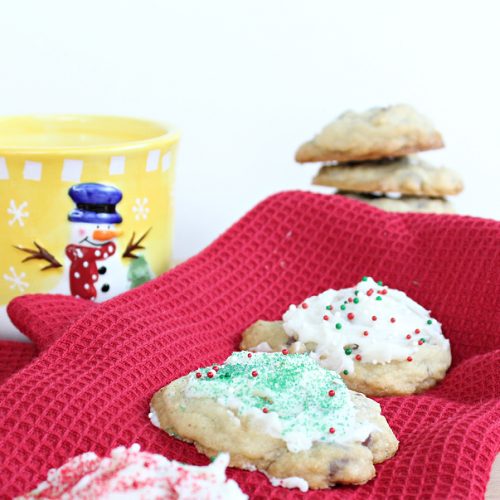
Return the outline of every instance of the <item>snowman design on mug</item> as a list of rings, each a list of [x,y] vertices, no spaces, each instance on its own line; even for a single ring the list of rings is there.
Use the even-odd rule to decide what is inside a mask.
[[[75,204],[75,208],[68,215],[70,226],[70,242],[65,248],[65,254],[69,261],[67,269],[47,250],[34,242],[37,250],[16,246],[20,250],[31,255],[23,261],[35,259],[44,260],[49,263],[42,270],[53,268],[64,267],[64,277],[51,293],[71,294],[75,297],[99,302],[111,298],[128,289],[139,285],[151,279],[153,275],[144,257],[133,252],[146,248],[142,244],[150,230],[134,242],[135,232],[123,253],[118,252],[117,238],[123,233],[115,227],[122,222],[122,216],[116,211],[116,206],[122,199],[122,192],[114,186],[96,183],[83,183],[70,187],[68,194]],[[132,259],[130,265],[126,265],[122,258]]]

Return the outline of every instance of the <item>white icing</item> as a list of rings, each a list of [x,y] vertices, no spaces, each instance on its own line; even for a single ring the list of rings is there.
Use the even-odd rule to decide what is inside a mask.
[[[267,478],[273,486],[278,487],[282,487],[290,489],[297,488],[302,492],[306,493],[309,489],[309,485],[307,481],[301,477],[293,476],[285,478],[278,478],[271,476],[265,472],[262,471]]]
[[[150,420],[153,425],[159,428],[161,428],[160,422],[157,414],[153,407],[150,407],[150,412],[148,415],[148,416]]]
[[[273,350],[270,345],[266,342],[261,342],[261,343],[251,349],[254,352],[269,352],[267,353],[273,352]]]
[[[229,463],[229,455],[225,453],[218,456],[213,463],[205,467],[191,466],[174,461],[170,461],[161,455],[141,452],[139,445],[135,444],[128,449],[122,446],[112,450],[110,457],[100,458],[94,453],[89,452],[74,458],[58,469],[53,469],[49,472],[47,480],[40,484],[36,489],[19,499],[24,499],[44,497],[51,498],[69,498],[77,500],[90,499],[122,500],[127,499],[134,500],[160,498],[175,498],[181,500],[219,500],[228,499],[241,500],[249,498],[239,488],[235,481],[226,479],[225,471]]]
[[[449,347],[449,341],[442,335],[440,323],[431,317],[428,311],[407,296],[404,292],[379,285],[370,277],[353,287],[337,290],[330,289],[316,296],[309,297],[300,305],[291,305],[283,316],[284,328],[287,335],[303,343],[316,343],[314,352],[323,367],[339,372],[343,370],[352,371],[355,367],[354,359],[358,353],[361,357],[360,362],[377,364],[405,359],[415,353],[420,346],[418,343],[421,338],[428,344],[440,346],[444,349]],[[360,346],[347,356],[344,347],[354,344]],[[355,314],[353,319],[348,318],[349,313]],[[364,330],[368,332],[368,336],[363,335]],[[353,302],[344,303],[351,298]],[[341,325],[340,330],[335,325]],[[332,306],[331,311],[326,308]],[[372,316],[378,318],[373,321]],[[417,328],[420,332],[414,333]],[[345,310],[340,309],[345,305]],[[356,297],[358,303],[354,303]]]

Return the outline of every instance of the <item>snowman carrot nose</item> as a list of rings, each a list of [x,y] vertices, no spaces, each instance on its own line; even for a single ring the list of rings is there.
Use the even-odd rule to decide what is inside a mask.
[[[119,236],[122,234],[122,231],[110,230],[98,230],[100,229],[93,231],[92,237],[94,240],[101,241],[107,241]]]

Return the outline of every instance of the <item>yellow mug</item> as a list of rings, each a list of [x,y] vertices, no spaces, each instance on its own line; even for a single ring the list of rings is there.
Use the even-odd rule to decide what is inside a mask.
[[[176,154],[179,136],[171,127],[140,119],[106,116],[58,115],[54,116],[25,116],[0,118],[0,288],[0,338],[25,339],[11,323],[6,313],[6,306],[13,297],[27,293],[55,293],[70,294],[83,300],[104,301],[143,283],[167,270],[171,260],[173,214],[172,191]]]

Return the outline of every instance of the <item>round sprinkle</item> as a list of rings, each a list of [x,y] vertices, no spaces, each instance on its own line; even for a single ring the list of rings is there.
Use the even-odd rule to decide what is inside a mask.
[[[341,310],[345,310],[346,308],[346,307],[343,303],[340,307]]]
[[[348,300],[349,303],[352,303],[353,302],[353,298],[349,297]]]
[[[362,356],[359,354],[358,353],[355,357],[355,358],[357,361],[361,361],[362,360]]]
[[[267,410],[269,409],[265,407],[262,409],[263,413],[266,413],[267,414],[269,410]]]
[[[332,397],[335,395],[335,391],[334,390],[330,390],[328,393],[329,396]]]
[[[418,344],[419,345],[421,345],[425,343],[425,340],[423,339],[419,339]]]
[[[377,283],[379,286],[383,286],[383,282],[381,281],[377,281]]]
[[[342,328],[342,324],[340,323],[336,323],[336,324],[335,326],[337,330],[340,330]]]
[[[377,315],[376,317],[375,315],[370,318],[374,321],[378,320],[377,319]]]
[[[354,304],[358,304],[359,303],[359,299],[357,297],[353,299]]]
[[[303,309],[307,309],[308,308],[308,304],[304,302],[304,304],[303,302],[301,306]]]
[[[329,320],[329,316],[328,315],[324,315],[323,318],[323,320],[328,321]]]
[[[209,378],[213,378],[214,377],[214,373],[211,371],[210,370],[207,374],[208,379]]]
[[[357,296],[359,293],[359,291],[357,290],[355,290],[354,294]]]
[[[214,371],[217,372],[219,371],[219,367],[216,365],[214,365],[213,368]]]
[[[345,354],[348,355],[352,354],[352,350],[350,348],[346,348],[348,349],[345,349]]]
[[[332,426],[329,430],[330,435],[331,434],[334,434],[335,432],[335,430]]]
[[[363,276],[362,279],[362,281],[366,282],[368,278],[367,276]]]
[[[343,374],[346,375],[350,374],[349,373],[348,370],[343,370]]]
[[[409,362],[413,361],[413,359],[410,355],[409,357],[408,355],[407,360]]]
[[[288,355],[289,353],[288,349],[284,349],[281,351],[283,355]]]
[[[353,320],[355,317],[355,315],[351,312],[350,311],[347,315],[347,317],[349,320]]]
[[[397,320],[393,317],[391,317],[390,320],[391,323],[395,323],[396,321]]]
[[[382,297],[381,296],[377,296],[376,299],[377,301],[381,301],[382,299]]]
[[[364,336],[368,336],[369,334],[369,332],[368,331],[364,331],[363,334]]]
[[[252,357],[252,353],[248,353],[247,357],[250,358]]]
[[[416,328],[418,329],[415,329],[414,333],[417,334],[421,333],[420,332],[420,329]]]
[[[199,372],[196,373],[196,378],[201,378],[202,376],[203,375]]]
[[[255,370],[251,372],[252,377],[256,377],[258,376],[258,372]]]
[[[427,324],[430,325],[432,324],[432,320],[430,318],[428,321],[427,319]]]
[[[410,340],[411,339],[411,335],[407,334],[409,335],[406,335],[406,339]]]
[[[374,292],[374,291],[373,289],[369,289],[366,293],[367,296],[371,296]]]
[[[332,305],[328,305],[327,304],[326,309],[331,311],[333,308],[333,306]]]

